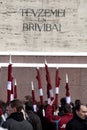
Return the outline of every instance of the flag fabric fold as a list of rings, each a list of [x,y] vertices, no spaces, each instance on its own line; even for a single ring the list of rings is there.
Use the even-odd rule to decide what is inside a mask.
[[[59,72],[58,68],[56,68],[56,72],[55,81],[55,105],[58,105],[59,101],[59,98],[58,100],[59,96],[59,91],[60,81]]]
[[[10,54],[10,58],[8,68],[8,77],[7,90],[7,102],[10,102],[11,100],[12,87],[12,77],[13,79],[12,74],[12,67],[11,56]]]
[[[45,116],[44,104],[43,93],[42,85],[41,80],[40,72],[39,68],[35,69],[37,70],[37,76],[36,76],[38,83],[38,87],[40,100],[41,103],[43,116]]]
[[[33,104],[33,108],[34,112],[37,112],[37,107],[36,103],[35,94],[33,82],[32,80],[31,84],[32,90],[32,94]]]
[[[15,78],[14,85],[14,99],[17,99],[17,83]]]
[[[12,78],[11,89],[11,98],[10,96],[11,100],[10,98],[11,101],[14,100],[14,91],[13,80],[13,76]]]
[[[49,105],[50,101],[54,99],[52,86],[51,83],[50,75],[48,65],[45,63],[46,76],[47,86],[47,93],[48,103]]]
[[[71,99],[69,89],[68,78],[68,74],[66,74],[66,83],[65,87],[66,91],[66,101],[69,105],[71,101]]]
[[[36,76],[38,83],[38,87],[40,100],[42,106],[44,106],[43,93],[42,85],[41,80],[39,68],[35,69],[37,70],[37,76]]]

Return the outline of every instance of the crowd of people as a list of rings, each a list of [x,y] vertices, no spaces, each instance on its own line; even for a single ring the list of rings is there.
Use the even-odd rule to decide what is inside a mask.
[[[30,97],[29,95],[25,96],[23,101],[22,101],[18,99],[13,100],[8,103],[6,103],[2,101],[0,101],[0,130],[87,130],[87,105],[82,103],[81,100],[77,99],[76,99],[74,103],[68,103],[67,104],[65,96],[60,99],[60,105],[56,104],[58,105],[55,104],[55,99],[51,100],[50,104],[47,104],[47,102],[44,103],[44,106],[42,106],[38,101],[37,106],[37,111],[34,111],[34,106],[31,95]],[[44,109],[44,113],[43,115],[43,111]]]

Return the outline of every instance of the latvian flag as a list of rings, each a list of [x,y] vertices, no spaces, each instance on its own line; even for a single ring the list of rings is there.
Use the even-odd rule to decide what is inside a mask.
[[[46,61],[45,60],[45,65],[46,75],[47,87],[47,94],[48,98],[47,96],[48,100],[48,104],[50,104],[50,101],[54,99],[53,93],[53,89],[52,88],[50,76],[48,66]]]
[[[41,103],[43,116],[45,116],[44,104],[43,95],[43,91],[42,86],[40,73],[39,68],[35,69],[37,70],[37,76],[36,77],[38,81],[38,87],[40,100]]]
[[[59,96],[59,91],[60,81],[59,72],[58,68],[56,68],[56,72],[55,81],[55,104],[58,105],[58,104],[59,98],[58,100]]]
[[[37,107],[36,103],[35,94],[33,82],[32,80],[31,84],[32,90],[32,94],[33,104],[33,108],[34,112],[37,112]]]
[[[17,83],[15,78],[14,85],[14,99],[17,99]]]
[[[11,56],[10,54],[10,59],[8,67],[8,77],[7,90],[7,102],[10,102],[11,100],[12,87],[12,77],[13,79],[12,74],[12,67]]]
[[[66,91],[66,102],[69,104],[71,101],[69,89],[68,80],[68,74],[66,74],[66,87],[65,85]]]

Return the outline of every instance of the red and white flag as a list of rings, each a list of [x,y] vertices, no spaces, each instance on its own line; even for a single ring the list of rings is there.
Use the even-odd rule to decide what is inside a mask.
[[[33,104],[33,108],[34,112],[37,112],[37,107],[36,103],[35,94],[33,82],[32,80],[31,84],[32,90],[32,94]]]
[[[38,81],[38,87],[40,100],[42,106],[44,106],[43,93],[42,85],[41,80],[39,68],[35,69],[37,70],[37,76],[36,77]]]
[[[50,101],[54,99],[52,86],[51,83],[50,75],[48,66],[46,62],[45,63],[46,76],[47,86],[47,94],[48,98],[47,96],[48,100],[48,104],[50,104]]]
[[[17,99],[17,83],[15,78],[14,85],[14,99]]]
[[[65,84],[66,92],[66,101],[68,104],[72,101],[71,100],[69,89],[68,78],[68,74],[66,72],[66,86]]]
[[[10,102],[11,100],[11,94],[12,90],[11,92],[12,88],[12,77],[13,79],[12,74],[12,67],[11,54],[10,57],[8,68],[8,77],[7,90],[7,102]]]
[[[35,69],[37,70],[37,76],[36,77],[38,81],[38,87],[40,100],[41,103],[43,116],[45,116],[44,103],[43,95],[43,91],[42,86],[40,73],[39,68]]]
[[[14,91],[13,80],[13,76],[12,78],[11,89],[11,101],[14,100]]]
[[[59,72],[58,68],[56,68],[56,72],[55,81],[55,103],[57,106],[59,102],[59,98],[58,100],[59,96],[59,91],[60,81]]]

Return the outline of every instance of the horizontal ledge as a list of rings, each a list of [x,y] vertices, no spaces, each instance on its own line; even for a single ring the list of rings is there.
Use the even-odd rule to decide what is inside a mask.
[[[51,63],[46,65],[48,65],[48,67],[53,68],[87,68],[87,64],[55,64]],[[44,68],[45,66],[45,64],[41,63],[12,63],[12,67],[29,67],[34,68],[37,67],[35,68],[39,67]],[[0,63],[0,67],[8,67],[8,63]]]
[[[4,51],[0,52],[0,55],[5,55],[9,56],[10,55],[23,56],[87,56],[87,52],[12,52],[14,51],[10,52],[12,51],[6,52],[2,52]]]

